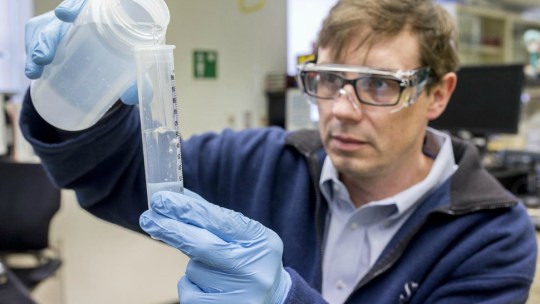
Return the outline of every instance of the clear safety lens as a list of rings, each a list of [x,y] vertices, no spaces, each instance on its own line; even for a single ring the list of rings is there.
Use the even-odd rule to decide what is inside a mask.
[[[308,98],[309,101],[316,103],[318,100],[333,99],[339,96],[341,91],[347,84],[351,85],[359,102],[363,104],[376,106],[372,108],[386,108],[395,106],[402,103],[404,107],[408,106],[415,102],[417,97],[427,82],[429,72],[429,68],[424,68],[407,71],[391,71],[377,70],[368,68],[342,65],[321,65],[309,64],[306,66],[302,66],[298,75],[300,84]]]
[[[304,73],[304,83],[307,94],[317,98],[326,99],[334,99],[338,94],[340,89],[349,83],[354,85],[355,92],[360,101],[367,104],[389,106],[397,104],[402,90],[399,80],[369,75],[363,75],[355,79],[348,80],[336,73],[328,72],[323,72],[312,71]]]

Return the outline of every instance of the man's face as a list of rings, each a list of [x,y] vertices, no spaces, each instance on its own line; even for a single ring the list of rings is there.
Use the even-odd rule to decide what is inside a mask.
[[[320,119],[320,131],[323,143],[330,158],[342,176],[357,179],[373,178],[387,180],[392,184],[392,178],[398,178],[406,170],[417,164],[422,154],[421,149],[427,122],[426,115],[430,98],[423,92],[419,95],[416,103],[399,111],[392,113],[388,111],[370,111],[364,104],[360,104],[358,110],[354,109],[348,98],[352,98],[357,102],[357,98],[351,85],[344,85],[348,95],[341,95],[333,100],[321,100],[318,104]],[[406,30],[396,36],[377,40],[376,44],[364,45],[358,48],[357,43],[353,42],[340,61],[336,62],[330,55],[330,49],[320,48],[318,54],[318,64],[324,64],[335,63],[362,66],[379,69],[400,70],[412,70],[420,67],[418,39]]]

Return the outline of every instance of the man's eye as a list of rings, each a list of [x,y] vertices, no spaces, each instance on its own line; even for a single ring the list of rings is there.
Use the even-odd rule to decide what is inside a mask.
[[[367,90],[383,90],[388,88],[389,86],[389,80],[380,78],[373,78],[369,77],[371,78],[364,78],[360,80],[360,82],[362,89]]]
[[[321,81],[329,84],[338,83],[342,82],[341,81],[340,77],[334,74],[326,73],[321,73],[320,77]]]

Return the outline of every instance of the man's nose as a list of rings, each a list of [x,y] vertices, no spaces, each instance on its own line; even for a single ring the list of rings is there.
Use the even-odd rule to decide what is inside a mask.
[[[344,86],[343,88],[339,89],[339,90],[336,97],[334,98],[333,105],[334,108],[343,106],[344,107],[349,108],[346,110],[350,111],[350,109],[349,105],[352,106],[353,110],[356,111],[360,110],[360,106],[358,101],[355,100],[355,98],[354,94],[347,91]],[[343,100],[347,102],[343,103],[342,102]]]
[[[340,119],[347,120],[358,120],[362,111],[362,107],[355,97],[354,92],[351,92],[344,87],[339,90],[337,95],[334,99],[332,105],[332,111],[333,115]]]

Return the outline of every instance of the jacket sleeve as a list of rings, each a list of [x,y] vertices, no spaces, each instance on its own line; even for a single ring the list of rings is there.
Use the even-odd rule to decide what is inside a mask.
[[[51,179],[60,187],[75,190],[79,204],[95,216],[138,232],[143,232],[139,226],[139,215],[147,209],[147,199],[139,113],[136,107],[122,105],[116,111],[87,130],[73,133],[62,133],[43,120],[33,107],[28,93],[23,104],[20,123],[23,134],[32,145]],[[237,132],[226,130],[220,134],[210,133],[195,135],[182,143],[182,154],[185,186],[209,201],[240,212],[259,221],[284,236],[290,222],[298,222],[301,218],[308,223],[313,215],[303,212],[288,215],[291,209],[298,208],[303,211],[303,204],[288,203],[287,208],[283,207],[283,196],[301,197],[309,194],[302,185],[310,185],[309,175],[300,173],[306,165],[299,156],[284,149],[286,133],[281,129],[267,127],[263,130],[248,130]],[[287,268],[293,280],[287,303],[325,303],[320,294],[293,269]],[[286,177],[290,181],[292,176],[298,178],[295,183],[277,183]],[[298,265],[297,256],[292,256],[293,264]],[[288,242],[290,247],[294,247],[297,243]]]
[[[438,282],[438,286],[431,286],[428,281],[422,292],[425,297],[420,294],[421,303],[525,303],[533,280],[536,265],[537,249],[535,232],[523,205],[519,204],[507,212],[502,212],[493,219],[479,224],[474,230],[468,231],[465,236],[472,241],[453,244],[455,254],[449,254],[442,259],[448,261],[455,259],[462,260],[445,279],[440,275],[431,279]]]
[[[290,290],[284,303],[289,304],[302,304],[306,303],[319,304],[325,304],[329,303],[323,299],[321,294],[304,281],[302,277],[294,270],[292,268],[286,267],[285,269],[289,272],[292,281],[292,285]]]
[[[33,107],[30,95],[28,91],[23,104],[19,123],[22,133],[32,146],[50,177],[56,185],[63,188],[75,190],[79,204],[88,211],[98,217],[142,233],[138,223],[139,216],[147,207],[143,159],[141,151],[141,136],[139,124],[139,114],[135,107],[123,105],[110,115],[91,128],[78,132],[67,132],[58,130],[43,120]]]
[[[75,190],[79,204],[93,215],[136,231],[142,232],[138,223],[139,216],[147,207],[146,187],[139,112],[136,106],[121,106],[87,130],[67,133],[54,128],[41,118],[32,105],[30,94],[27,93],[21,114],[20,126],[23,134],[33,147],[53,181],[60,187]],[[208,133],[193,136],[182,142],[182,156],[185,187],[199,194],[209,201],[246,214],[268,224],[265,219],[271,218],[273,189],[268,185],[274,185],[274,176],[270,172],[276,171],[274,167],[284,159],[289,160],[283,151],[285,133],[282,129],[270,128],[264,131],[258,130],[248,130],[237,132],[226,130],[220,133]],[[294,167],[285,165],[281,175],[287,175],[295,171]]]

